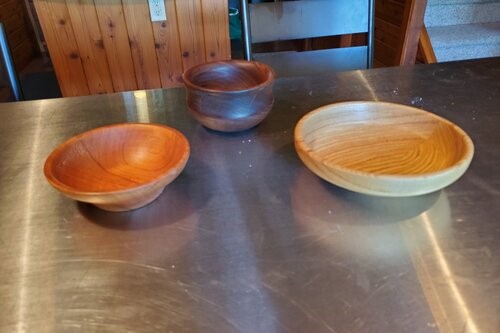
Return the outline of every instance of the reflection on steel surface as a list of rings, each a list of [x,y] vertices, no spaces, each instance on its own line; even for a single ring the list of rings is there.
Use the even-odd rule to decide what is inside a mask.
[[[357,77],[363,83],[363,87],[367,90],[370,96],[370,99],[374,101],[379,101],[379,99],[372,85],[367,79],[364,72],[360,70],[358,70],[353,72]]]
[[[137,105],[137,112],[138,122],[150,123],[148,104],[147,106],[147,96],[145,92],[143,91],[134,91],[133,94],[135,101],[135,105]]]
[[[426,195],[412,198],[386,198],[366,196],[348,192],[326,183],[304,169],[296,175],[291,191],[291,200],[296,224],[305,231],[310,242],[318,242],[334,253],[342,253],[346,256],[360,260],[391,261],[400,260],[408,248],[428,302],[437,323],[428,322],[429,327],[438,327],[443,333],[463,331],[473,333],[481,332],[457,283],[454,275],[439,243],[437,234],[449,234],[451,226],[450,206],[445,190]],[[339,196],[327,193],[344,192],[351,200],[339,200]],[[426,255],[425,259],[421,257],[430,248],[431,252]],[[401,232],[406,243],[397,236]],[[359,209],[352,208],[353,204],[359,205]]]
[[[460,322],[458,327],[453,327],[450,332],[456,332],[461,329],[466,332],[477,333],[479,332],[475,321],[471,314],[462,294],[459,289],[455,280],[452,272],[440,246],[434,231],[434,228],[431,223],[434,222],[425,213],[421,216],[430,241],[435,254],[435,259],[438,263],[442,274],[454,298],[458,308],[461,313],[462,314],[457,317],[465,319],[465,323]],[[444,323],[437,323],[441,328],[451,324],[447,321],[451,318],[456,317],[451,314],[447,315],[448,310],[444,310],[445,314]],[[450,308],[451,307],[447,306],[443,309]]]
[[[31,235],[33,231],[32,222],[34,207],[34,203],[38,198],[38,194],[34,186],[36,183],[35,179],[39,176],[40,170],[35,167],[37,159],[40,153],[40,146],[42,143],[43,117],[43,113],[47,104],[45,101],[41,101],[38,109],[32,110],[35,121],[35,130],[31,138],[24,138],[32,142],[31,150],[29,154],[29,160],[30,166],[27,177],[27,184],[24,214],[22,221],[22,226],[23,234],[19,245],[21,249],[19,257],[20,261],[19,266],[20,270],[19,277],[19,299],[17,329],[18,333],[26,331],[25,322],[27,321],[25,311],[28,306],[27,300],[31,297],[29,293],[30,290],[29,279],[26,278],[29,274],[31,264],[30,261],[31,256],[30,249],[32,242]]]

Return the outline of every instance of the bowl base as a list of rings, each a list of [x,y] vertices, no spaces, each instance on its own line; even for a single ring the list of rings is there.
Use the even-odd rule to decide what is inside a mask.
[[[260,124],[267,115],[272,108],[267,108],[257,113],[250,117],[237,119],[229,119],[210,117],[206,116],[199,112],[189,107],[188,109],[195,119],[205,127],[210,129],[221,132],[237,132],[246,130],[255,127]]]
[[[103,210],[115,212],[120,212],[132,210],[140,208],[145,206],[157,199],[161,194],[165,188],[162,188],[152,193],[146,197],[142,197],[138,201],[136,197],[126,201],[109,204],[93,204],[97,207]]]

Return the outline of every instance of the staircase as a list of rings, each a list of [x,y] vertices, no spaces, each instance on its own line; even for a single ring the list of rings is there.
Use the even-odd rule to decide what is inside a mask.
[[[434,51],[438,62],[489,57],[500,56],[500,0],[428,0],[424,21],[427,28]]]

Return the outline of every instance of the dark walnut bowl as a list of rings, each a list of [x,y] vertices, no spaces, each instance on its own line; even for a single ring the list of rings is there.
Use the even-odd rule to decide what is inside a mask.
[[[274,72],[268,65],[254,61],[232,60],[200,64],[189,69],[182,75],[186,87],[188,108],[192,115],[203,125],[208,128],[219,131],[230,132],[241,131],[256,126],[268,115],[272,108],[274,100],[273,91]]]
[[[97,128],[73,137],[56,148],[47,159],[44,168],[45,175],[50,184],[67,196],[75,200],[91,203],[102,209],[112,211],[125,211],[141,207],[155,200],[162,192],[166,185],[173,181],[182,171],[189,157],[190,149],[188,141],[183,134],[172,128],[156,124],[126,123]]]

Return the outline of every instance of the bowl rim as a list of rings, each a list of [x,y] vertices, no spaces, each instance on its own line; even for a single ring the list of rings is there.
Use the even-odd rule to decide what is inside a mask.
[[[234,94],[247,92],[260,89],[260,88],[265,87],[272,84],[276,76],[275,71],[268,65],[262,62],[251,60],[232,59],[230,60],[225,60],[213,61],[200,64],[191,67],[182,73],[182,79],[186,87],[200,91],[214,93]],[[226,90],[206,88],[198,85],[192,82],[188,77],[194,70],[216,64],[231,64],[229,63],[238,64],[245,64],[250,63],[257,64],[264,67],[267,71],[267,77],[265,81],[257,85],[250,88],[245,89],[231,90]]]
[[[468,166],[472,160],[474,153],[474,145],[472,140],[466,132],[454,123],[446,119],[431,112],[407,105],[393,102],[375,101],[351,101],[337,102],[322,106],[311,111],[302,116],[295,126],[294,133],[294,146],[304,152],[313,158],[316,162],[328,167],[336,169],[345,173],[351,174],[367,178],[371,178],[376,177],[382,180],[411,180],[435,177],[446,174],[462,166]],[[310,149],[303,138],[302,129],[305,123],[316,114],[327,111],[333,108],[339,108],[349,105],[361,105],[359,104],[372,105],[389,105],[419,113],[431,118],[438,122],[444,123],[450,126],[456,132],[460,135],[465,144],[465,149],[463,155],[451,166],[435,171],[416,174],[380,174],[362,171],[349,168],[333,163],[327,163],[322,159],[317,157],[317,153]]]
[[[182,171],[187,163],[190,155],[190,145],[188,140],[182,132],[172,127],[156,123],[125,122],[127,123],[118,123],[97,127],[76,135],[59,144],[49,155],[46,159],[43,168],[44,174],[48,182],[57,189],[62,192],[70,195],[83,196],[81,197],[91,196],[114,195],[127,194],[149,186],[154,183],[171,174],[170,168],[166,173],[161,173],[144,183],[124,189],[105,191],[85,191],[77,190],[70,186],[69,186],[62,182],[54,176],[52,170],[55,158],[64,150],[69,146],[77,142],[83,138],[96,133],[119,127],[157,127],[177,134],[185,144],[185,150],[176,165],[181,166],[180,170]]]

